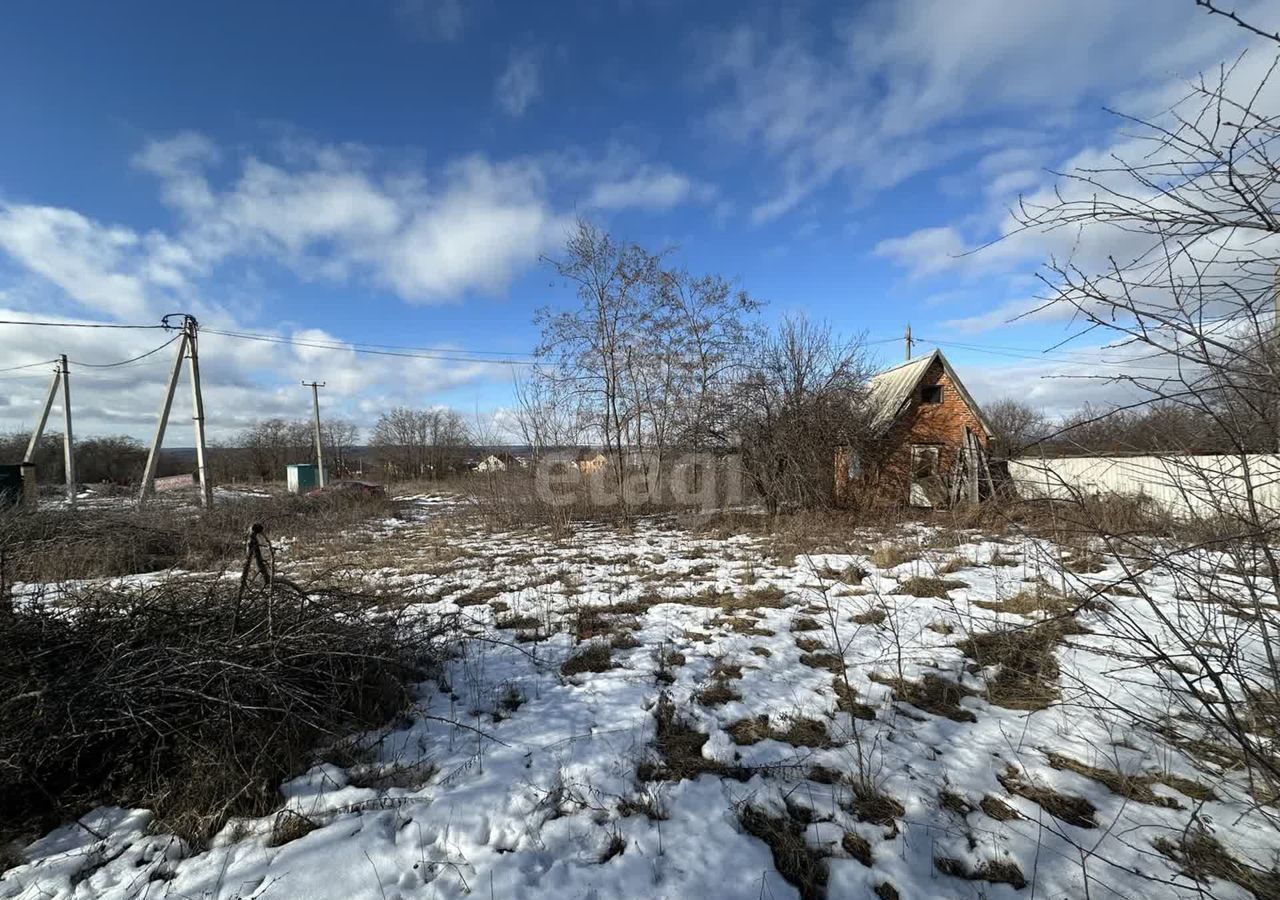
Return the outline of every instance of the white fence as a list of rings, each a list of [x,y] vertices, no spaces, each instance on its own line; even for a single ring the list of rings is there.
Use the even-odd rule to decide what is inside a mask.
[[[1273,454],[1227,455],[1098,456],[1036,459],[1026,458],[1009,462],[1009,472],[1020,497],[1067,498],[1081,494],[1115,494],[1146,497],[1176,515],[1246,514],[1253,503],[1266,518],[1280,513],[1280,456]]]

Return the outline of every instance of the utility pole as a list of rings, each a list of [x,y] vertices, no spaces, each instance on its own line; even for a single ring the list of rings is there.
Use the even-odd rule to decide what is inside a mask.
[[[313,398],[314,424],[314,434],[319,486],[322,488],[326,486],[326,478],[323,459],[321,432],[321,424],[318,397],[318,389],[325,386],[326,382],[302,382],[302,386],[308,386],[312,388]]]
[[[905,330],[904,341],[905,339],[905,361],[910,361],[912,357],[912,348],[913,342],[911,328],[910,324],[908,323]]]
[[[149,451],[137,502],[141,506],[148,498],[152,490],[159,457],[177,385],[184,360],[189,360],[189,372],[192,390],[193,410],[193,423],[196,443],[197,471],[202,507],[209,508],[212,504],[212,492],[206,464],[205,423],[200,380],[197,344],[198,322],[193,316],[184,315],[178,347],[170,373],[161,407],[155,435]]]
[[[67,356],[62,354],[55,369],[38,422],[30,437],[23,459],[24,463],[33,464],[35,454],[45,429],[55,399],[61,386],[62,394],[64,425],[63,441],[64,455],[64,469],[68,503],[74,507],[76,499],[76,480],[69,384],[69,369]]]
[[[74,507],[76,500],[77,491],[72,424],[72,417],[69,382],[69,372],[67,356],[63,353],[60,357],[61,382],[63,406],[64,426],[63,442],[64,446],[64,465],[68,504]]]

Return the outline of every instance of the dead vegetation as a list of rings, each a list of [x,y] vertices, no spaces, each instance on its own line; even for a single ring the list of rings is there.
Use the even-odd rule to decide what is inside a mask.
[[[642,763],[637,770],[637,779],[642,782],[675,781],[697,777],[702,774],[711,774],[743,781],[750,777],[751,772],[744,768],[729,766],[703,756],[702,749],[710,736],[697,730],[676,715],[675,704],[664,690],[655,707],[656,732],[655,749],[660,761]]]
[[[968,587],[967,583],[960,581],[927,576],[916,576],[900,581],[894,593],[912,596],[919,598],[929,598],[946,599],[950,590],[959,589]]]
[[[189,570],[215,568],[231,563],[242,555],[245,535],[252,523],[261,523],[272,538],[306,538],[310,544],[335,538],[344,530],[374,517],[392,514],[396,507],[387,499],[346,494],[303,496],[286,494],[260,497],[223,498],[211,509],[175,508],[158,500],[142,508],[114,509],[78,509],[0,510],[0,545],[4,550],[8,578],[39,582],[61,582],[65,580],[147,573],[175,567]]]
[[[744,831],[766,843],[771,851],[775,867],[785,880],[796,888],[802,900],[821,900],[825,897],[828,874],[826,860],[819,851],[806,842],[804,832],[812,820],[812,813],[805,808],[788,804],[785,816],[774,816],[756,806],[746,805],[739,810],[739,821]]]
[[[769,714],[762,714],[756,717],[737,720],[725,728],[736,744],[751,745],[767,739],[775,740],[798,747],[827,748],[837,746],[831,739],[823,722],[816,719],[804,717],[784,717],[785,727],[779,727],[771,723]]]
[[[592,643],[566,659],[562,664],[560,670],[562,675],[569,677],[586,673],[601,673],[607,671],[613,667],[610,645],[606,643]]]
[[[920,681],[911,681],[893,676],[873,672],[868,675],[869,680],[891,687],[894,700],[908,703],[924,712],[961,722],[977,722],[977,717],[973,712],[960,706],[960,700],[972,693],[955,682],[932,673],[926,673]]]
[[[973,660],[976,672],[997,665],[997,671],[986,680],[988,702],[1004,708],[1019,710],[1038,710],[1046,708],[1059,700],[1059,668],[1055,651],[1066,636],[1084,632],[1074,618],[1065,618],[1028,627],[978,633],[956,645],[964,655]]]
[[[43,830],[102,802],[154,808],[163,827],[196,842],[219,828],[229,815],[264,815],[276,804],[279,780],[306,770],[320,741],[351,730],[381,726],[409,704],[406,686],[443,654],[444,623],[428,629],[384,613],[384,599],[311,584],[304,591],[279,583],[273,592],[252,592],[239,602],[235,582],[214,577],[174,579],[132,587],[83,587],[63,594],[57,606],[37,598],[0,611],[0,759],[0,820],[16,831]]]
[[[1159,777],[1148,775],[1126,775],[1112,770],[1089,765],[1063,755],[1051,752],[1046,755],[1051,768],[1070,771],[1104,785],[1114,794],[1136,802],[1168,808],[1178,809],[1182,807],[1176,799],[1160,796],[1151,790],[1151,785],[1159,782]]]
[[[1077,827],[1090,829],[1098,827],[1095,818],[1096,809],[1088,799],[1075,795],[1061,793],[1046,786],[1025,780],[1015,767],[1009,766],[1003,773],[997,776],[998,781],[1010,793],[1035,803],[1055,818]]]
[[[1016,890],[1020,890],[1028,885],[1026,879],[1020,868],[1010,860],[984,860],[975,868],[971,868],[962,860],[946,857],[934,857],[934,866],[940,872],[947,875],[973,881],[983,881],[995,884],[1008,884]]]
[[[1253,894],[1259,900],[1280,900],[1280,872],[1274,869],[1267,871],[1242,862],[1231,855],[1214,836],[1202,829],[1196,828],[1172,837],[1158,837],[1153,842],[1154,848],[1177,865],[1183,875],[1208,888],[1213,878],[1230,882]]]

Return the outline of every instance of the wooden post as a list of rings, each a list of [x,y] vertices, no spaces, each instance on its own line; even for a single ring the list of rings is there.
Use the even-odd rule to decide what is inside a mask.
[[[154,480],[160,450],[163,440],[177,383],[186,351],[187,335],[185,327],[178,346],[161,407],[155,435],[148,456],[138,497],[138,506],[144,504],[150,493]]]

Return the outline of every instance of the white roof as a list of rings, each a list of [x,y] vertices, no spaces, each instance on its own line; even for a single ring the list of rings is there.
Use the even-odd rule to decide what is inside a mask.
[[[898,417],[908,404],[920,382],[935,360],[941,361],[945,373],[975,414],[984,430],[990,435],[990,430],[983,419],[981,411],[939,349],[935,349],[929,354],[912,359],[877,374],[870,381],[868,399],[872,412],[871,428],[875,432],[880,432],[888,428]]]

